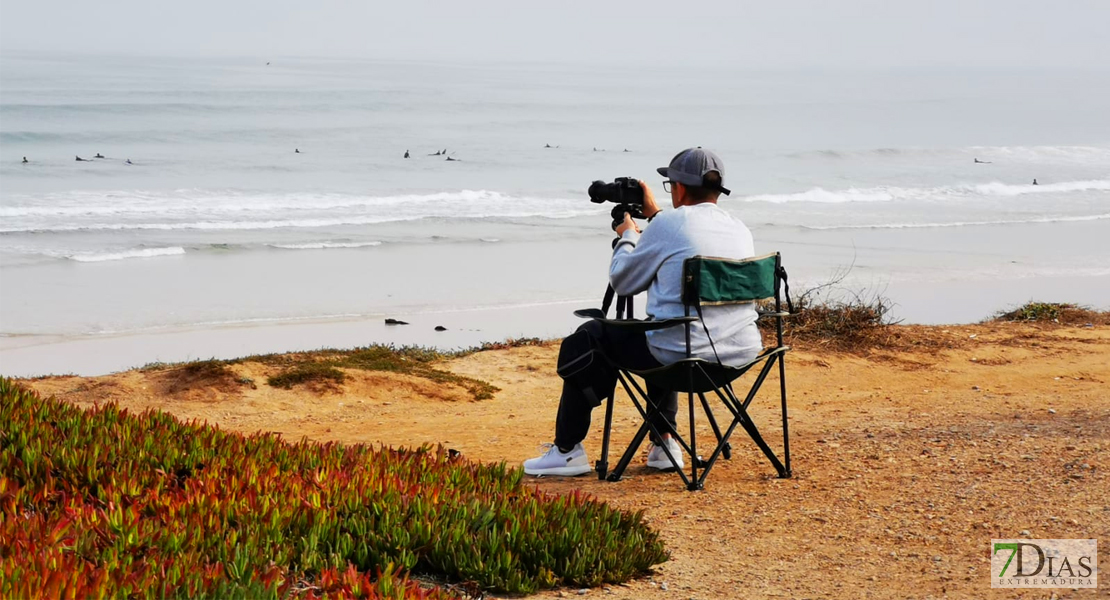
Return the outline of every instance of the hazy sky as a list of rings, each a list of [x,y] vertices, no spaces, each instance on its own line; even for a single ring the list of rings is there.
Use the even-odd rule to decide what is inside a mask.
[[[452,2],[299,0],[0,0],[0,51],[6,54],[50,52],[182,56],[294,56],[465,61],[523,61],[759,67],[873,67],[923,65],[1110,68],[1110,0],[815,0],[774,2],[769,0],[660,1],[458,0]]]

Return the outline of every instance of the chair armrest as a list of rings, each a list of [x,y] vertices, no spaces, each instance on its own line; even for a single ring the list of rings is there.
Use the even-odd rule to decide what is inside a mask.
[[[574,314],[582,318],[594,319],[602,322],[607,325],[633,331],[650,331],[668,328],[697,321],[698,317],[679,317],[661,320],[606,319],[600,309],[592,308],[576,310]]]

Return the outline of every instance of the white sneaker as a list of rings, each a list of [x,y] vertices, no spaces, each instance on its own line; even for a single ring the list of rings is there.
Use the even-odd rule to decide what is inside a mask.
[[[546,452],[541,456],[524,461],[523,465],[525,474],[535,476],[581,476],[593,470],[590,465],[583,447],[579,442],[569,453],[563,453],[553,444],[543,444]]]
[[[662,447],[653,445],[648,454],[647,461],[647,466],[653,468],[663,470],[684,469],[684,454],[678,442],[672,437],[667,437],[663,440],[675,461],[673,464]]]

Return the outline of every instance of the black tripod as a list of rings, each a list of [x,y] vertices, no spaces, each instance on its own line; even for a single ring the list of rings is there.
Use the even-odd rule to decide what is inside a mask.
[[[607,287],[603,297],[602,306],[600,312],[600,318],[607,318],[609,309],[615,296],[617,300],[616,320],[632,320],[634,316],[634,309],[633,296],[616,295],[610,282]],[[602,459],[596,462],[595,467],[600,480],[605,480],[608,472],[608,461],[609,439],[607,434],[603,442]],[[605,420],[605,431],[608,432],[611,428],[613,416],[613,402],[611,396],[607,402]],[[620,238],[613,239],[612,245],[614,250]],[[615,393],[615,388],[611,393]]]
[[[602,314],[602,318],[607,318],[609,310],[615,295],[617,299],[616,314],[616,319],[634,319],[633,300],[633,296],[616,296],[615,292],[611,284],[609,284],[603,296],[603,300],[601,310]],[[612,246],[614,250],[619,241],[620,237],[613,239]]]
[[[616,319],[620,320],[633,318],[633,296],[625,296],[616,296],[617,301],[616,310]],[[609,308],[615,295],[615,292],[611,285],[608,285],[604,296],[601,310],[604,316],[607,316]]]

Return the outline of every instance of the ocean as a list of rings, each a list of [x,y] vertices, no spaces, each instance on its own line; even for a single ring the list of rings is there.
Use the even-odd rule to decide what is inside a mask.
[[[781,250],[795,291],[836,279],[843,293],[887,296],[897,320],[921,323],[966,323],[1032,299],[1110,307],[1110,114],[1110,72],[1023,70],[722,71],[626,70],[591,65],[445,64],[309,59],[172,59],[75,56],[3,56],[0,64],[0,372],[64,368],[20,358],[28,347],[176,331],[201,331],[305,323],[345,324],[337,332],[392,316],[426,324],[480,308],[484,317],[454,317],[466,335],[444,337],[366,330],[354,341],[310,328],[275,344],[307,347],[380,341],[455,346],[511,335],[560,335],[573,326],[568,307],[596,305],[604,290],[610,240],[609,207],[590,203],[585,190],[593,180],[629,176],[648,180],[662,204],[668,199],[654,170],[686,146],[704,145],[723,157],[732,194],[720,204],[750,226],[759,252]],[[201,341],[188,352],[222,357],[239,349]]]

